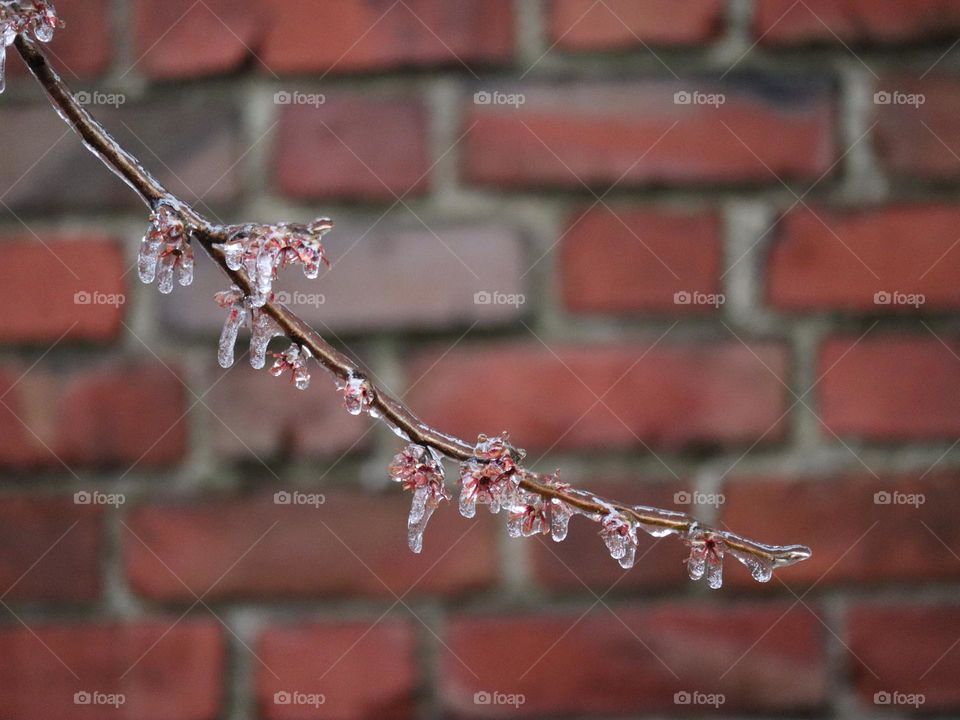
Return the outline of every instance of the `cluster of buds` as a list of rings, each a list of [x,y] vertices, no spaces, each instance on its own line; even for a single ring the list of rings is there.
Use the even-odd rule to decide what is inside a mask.
[[[311,377],[306,365],[313,357],[312,353],[308,347],[293,342],[287,350],[281,353],[272,353],[275,360],[270,372],[273,376],[278,377],[288,370],[291,374],[291,379],[297,389],[304,390],[308,388]]]
[[[166,294],[173,290],[175,273],[181,285],[186,286],[191,284],[193,279],[194,261],[193,251],[189,241],[187,227],[181,214],[174,205],[167,202],[160,202],[151,213],[147,232],[141,243],[138,261],[139,276],[142,282],[150,285],[156,278],[160,292]]]
[[[47,0],[35,0],[29,5],[24,2],[16,3],[8,1],[0,2],[0,35],[3,39],[4,48],[13,43],[16,36],[31,30],[36,39],[44,43],[52,41],[56,29],[64,27],[64,23],[59,18],[52,3]]]
[[[524,452],[510,445],[508,433],[504,432],[501,436],[489,438],[485,435],[480,435],[474,451],[474,457],[462,463],[460,469],[462,487],[459,504],[461,514],[469,519],[475,515],[477,504],[488,505],[491,513],[497,513],[502,506],[510,503],[517,488],[520,471],[516,462],[524,457]]]
[[[432,449],[411,443],[397,454],[389,467],[389,474],[393,480],[402,484],[403,489],[414,493],[413,500],[408,522],[408,543],[411,550],[417,554],[422,551],[423,534],[430,517],[441,501],[450,499],[444,484],[444,472],[441,457]]]
[[[233,271],[244,269],[251,282],[253,293],[250,300],[253,307],[262,307],[268,300],[272,292],[272,287],[280,268],[296,264],[302,265],[307,279],[317,279],[322,264],[330,265],[320,239],[333,228],[333,222],[327,218],[320,218],[308,224],[284,223],[272,225],[248,224],[231,227],[229,240],[220,246],[224,254],[226,264]]]

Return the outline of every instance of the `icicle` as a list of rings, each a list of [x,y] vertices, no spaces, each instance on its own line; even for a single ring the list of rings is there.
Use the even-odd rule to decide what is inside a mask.
[[[423,536],[427,523],[440,502],[449,498],[444,485],[444,474],[442,462],[431,447],[429,451],[425,447],[411,443],[396,455],[388,469],[391,479],[402,483],[404,490],[413,491],[413,499],[408,521],[408,545],[414,553],[422,552]]]
[[[138,267],[139,277],[142,282],[146,284],[152,283],[156,276],[156,270],[162,244],[162,240],[153,238],[153,233],[148,231],[142,239],[141,244],[138,261]]]
[[[193,252],[187,237],[187,229],[179,211],[168,202],[164,201],[158,204],[150,216],[150,225],[141,243],[138,265],[138,271],[141,281],[148,284],[156,279],[160,293],[169,294],[174,286],[175,275],[179,274],[179,284],[186,286],[192,282],[194,261]]]
[[[244,301],[244,294],[238,286],[234,285],[228,290],[219,292],[214,295],[215,300],[220,307],[228,310],[228,314],[223,327],[218,346],[218,362],[224,369],[233,366],[235,347],[239,329],[246,321],[248,314]]]
[[[737,550],[728,546],[726,551],[748,568],[754,580],[763,583],[768,582],[772,579],[773,567],[772,562],[754,555]]]
[[[191,244],[184,244],[181,250],[181,254],[178,265],[179,269],[179,274],[178,281],[181,286],[188,286],[192,284],[194,275],[194,254]]]
[[[550,500],[551,537],[556,542],[562,542],[567,536],[570,519],[575,511],[571,506],[561,500],[555,498]]]
[[[308,348],[295,343],[282,353],[274,353],[275,361],[270,371],[275,377],[282,375],[286,370],[291,370],[291,378],[297,388],[303,390],[308,388],[310,380],[310,375],[307,369],[307,362],[314,357]]]
[[[273,320],[263,310],[253,310],[252,315],[252,325],[250,345],[250,364],[255,369],[261,369],[265,366],[267,349],[272,338],[283,333]]]
[[[7,43],[5,42],[0,43],[0,95],[5,91],[6,76],[5,74],[6,66],[6,51]]]
[[[367,379],[350,376],[343,386],[344,400],[345,407],[351,415],[359,415],[373,403],[373,394],[372,387]]]

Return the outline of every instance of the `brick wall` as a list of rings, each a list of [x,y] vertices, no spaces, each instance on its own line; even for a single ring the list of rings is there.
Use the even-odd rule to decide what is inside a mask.
[[[130,271],[146,216],[130,191],[85,152],[12,57],[10,87],[0,100],[0,303],[0,714],[5,718],[378,718],[728,715],[873,716],[885,699],[902,715],[960,713],[960,528],[960,322],[960,49],[960,3],[955,0],[326,0],[61,0],[67,27],[50,46],[57,65],[131,151],[204,214],[229,221],[334,217],[333,270],[314,284],[288,273],[281,283],[299,312],[429,420],[466,437],[508,428],[540,470],[562,466],[566,479],[627,500],[685,510],[768,542],[808,542],[815,556],[760,587],[731,565],[724,590],[710,593],[686,580],[678,544],[646,541],[635,569],[625,573],[607,556],[593,526],[575,520],[567,543],[508,540],[499,517],[466,521],[447,506],[432,520],[421,557],[404,546],[407,501],[384,477],[396,438],[344,413],[324,376],[306,393],[240,364],[223,372],[214,355],[222,315],[210,297],[225,281],[203,260],[194,285],[162,298]],[[275,491],[324,494],[317,507],[276,505]],[[523,696],[521,706],[476,703],[477,692]],[[722,503],[683,505],[713,493]]]

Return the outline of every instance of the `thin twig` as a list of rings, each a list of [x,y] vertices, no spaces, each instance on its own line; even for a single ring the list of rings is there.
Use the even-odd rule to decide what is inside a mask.
[[[192,235],[231,281],[249,296],[254,290],[245,272],[230,270],[220,245],[228,240],[227,229],[211,222],[189,205],[178,199],[142,167],[134,157],[124,150],[77,100],[34,42],[20,34],[15,41],[16,48],[61,115],[80,135],[89,149],[134,189],[152,210],[162,201],[174,201],[191,227]],[[782,567],[810,557],[810,549],[797,545],[778,547],[765,545],[727,532],[700,525],[690,515],[654,508],[632,507],[550,482],[551,476],[524,471],[520,484],[520,488],[548,499],[556,499],[595,517],[603,517],[613,509],[649,528],[660,528],[685,536],[692,528],[721,537],[726,546],[766,561],[773,567]],[[431,427],[423,422],[400,401],[366,378],[370,384],[373,396],[370,408],[394,426],[400,429],[415,443],[432,448],[451,459],[465,461],[475,458],[475,448],[466,442]],[[285,305],[270,299],[261,309],[275,321],[290,340],[308,348],[322,365],[341,380],[364,377],[364,373],[346,356],[333,347]]]

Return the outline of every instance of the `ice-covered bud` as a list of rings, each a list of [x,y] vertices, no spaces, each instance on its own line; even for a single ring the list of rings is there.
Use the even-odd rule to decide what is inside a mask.
[[[706,576],[709,587],[713,589],[719,589],[722,585],[723,561],[725,546],[721,538],[712,533],[701,530],[697,525],[693,525],[687,533],[686,542],[690,549],[687,565],[689,577],[693,580],[698,580]]]
[[[161,202],[151,214],[148,229],[142,240],[138,260],[138,270],[141,281],[148,284],[156,280],[161,293],[169,293],[173,290],[175,274],[183,286],[191,284],[193,279],[194,261],[193,251],[189,241],[186,225],[180,213],[170,204]]]
[[[461,515],[469,518],[475,515],[477,504],[488,505],[491,513],[497,513],[503,505],[508,503],[516,490],[519,480],[519,468],[516,461],[523,458],[525,452],[510,445],[508,433],[504,433],[500,436],[489,438],[485,435],[480,435],[474,453],[474,457],[462,463],[460,467],[461,481],[461,491],[459,504]]]
[[[36,39],[45,43],[50,42],[53,38],[56,29],[64,27],[64,23],[59,19],[52,3],[47,0],[34,0],[33,12],[30,18],[30,25]]]
[[[363,378],[350,376],[343,385],[343,390],[344,404],[349,413],[353,415],[359,415],[373,403],[373,392],[372,387],[369,381]]]
[[[411,550],[416,553],[421,553],[425,528],[431,516],[441,501],[450,499],[444,484],[444,472],[441,459],[433,450],[411,443],[397,453],[388,469],[391,479],[402,484],[404,490],[413,491],[413,500],[408,522],[408,543]]]
[[[545,534],[550,532],[550,524],[547,519],[546,504],[541,496],[534,493],[517,492],[509,508],[508,523],[508,534],[512,537],[528,537],[538,534]]]
[[[253,307],[259,307],[266,303],[272,291],[273,283],[280,269],[289,265],[298,264],[303,266],[305,275],[312,280],[318,277],[321,265],[329,263],[320,239],[333,227],[332,220],[321,218],[309,224],[283,223],[271,225],[247,224],[230,227],[228,241],[220,246],[225,256],[226,263],[231,270],[245,270],[256,292],[249,298]]]
[[[313,357],[312,353],[308,347],[293,343],[287,350],[281,353],[272,353],[276,360],[270,370],[273,376],[278,377],[287,371],[291,371],[291,379],[297,389],[304,390],[308,388],[311,377],[306,365]]]
[[[602,519],[600,533],[612,557],[618,561],[626,569],[631,568],[635,562],[637,543],[636,527],[628,518],[618,511],[611,511]]]

